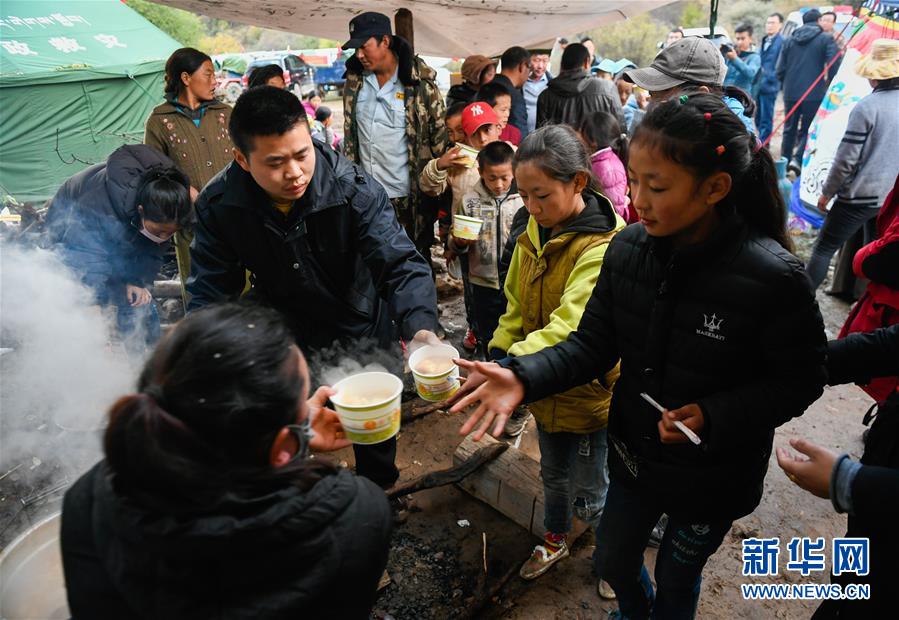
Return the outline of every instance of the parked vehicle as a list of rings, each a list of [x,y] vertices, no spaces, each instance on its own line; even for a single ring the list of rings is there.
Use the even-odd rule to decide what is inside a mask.
[[[316,89],[316,70],[293,52],[283,52],[270,55],[258,56],[249,63],[246,71],[241,79],[242,86],[246,89],[250,75],[256,67],[272,64],[278,65],[282,68],[286,87],[300,98],[307,93]]]
[[[321,92],[335,91],[342,96],[345,80],[344,76],[346,71],[345,63],[350,54],[337,55],[339,56],[330,65],[316,66],[315,80],[318,88]]]

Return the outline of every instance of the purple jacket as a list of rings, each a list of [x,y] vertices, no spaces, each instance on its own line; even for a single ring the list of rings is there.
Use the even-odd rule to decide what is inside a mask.
[[[616,212],[629,224],[637,220],[630,205],[630,201],[627,195],[627,174],[621,161],[611,148],[607,147],[598,151],[591,156],[592,168],[600,187],[601,191],[611,202]]]

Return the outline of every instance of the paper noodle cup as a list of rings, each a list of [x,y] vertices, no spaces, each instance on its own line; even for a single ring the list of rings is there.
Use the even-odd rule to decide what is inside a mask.
[[[466,168],[474,168],[477,163],[477,159],[479,151],[467,145],[460,144],[456,146],[458,146],[459,150],[459,155],[468,157],[468,159],[465,163]]]
[[[459,368],[451,361],[459,356],[459,352],[453,347],[449,345],[427,345],[416,350],[409,358],[409,366],[412,372],[417,392],[422,399],[434,402],[444,401],[454,394],[459,388]],[[426,360],[435,358],[447,360],[450,364],[446,371],[435,374],[421,371],[416,367]]]
[[[477,240],[484,221],[481,219],[465,216],[460,214],[453,215],[453,235],[458,238],[468,240]]]
[[[350,376],[336,383],[333,387],[338,393],[330,397],[343,427],[347,439],[353,443],[367,445],[380,443],[394,437],[400,430],[402,381],[392,374],[383,372],[368,372]],[[369,402],[363,402],[368,399],[374,399]]]

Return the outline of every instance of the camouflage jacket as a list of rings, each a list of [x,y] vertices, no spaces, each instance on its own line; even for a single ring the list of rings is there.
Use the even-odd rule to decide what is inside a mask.
[[[412,62],[411,79],[408,84],[403,79],[410,178],[410,205],[413,215],[417,216],[421,198],[418,182],[419,176],[428,161],[441,156],[445,150],[447,139],[444,116],[445,108],[442,96],[436,83],[436,72],[415,55]],[[355,162],[359,162],[358,134],[354,116],[354,107],[363,83],[361,65],[354,65],[355,56],[347,64],[346,82],[344,88],[344,154]]]

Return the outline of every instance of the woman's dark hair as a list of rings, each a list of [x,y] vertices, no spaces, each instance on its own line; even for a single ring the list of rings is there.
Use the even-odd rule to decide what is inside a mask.
[[[570,126],[562,124],[557,125],[548,125],[528,134],[517,149],[513,162],[513,168],[517,169],[522,163],[530,163],[539,167],[550,177],[564,183],[571,183],[579,172],[586,174],[589,186],[596,186],[589,155],[584,143]]]
[[[181,172],[173,168],[154,167],[148,170],[143,174],[139,183],[135,198],[135,204],[142,207],[144,220],[164,224],[176,223],[180,229],[192,223],[193,215],[193,208],[189,190],[189,181]]]
[[[628,145],[627,136],[623,131],[616,116],[608,112],[598,111],[585,117],[579,130],[591,149],[595,151],[610,147],[626,169],[628,158]]]
[[[318,97],[321,98],[321,94],[315,89],[313,89],[305,95],[304,94],[303,99],[307,101],[311,101],[314,97]]]
[[[485,102],[492,107],[496,105],[496,97],[507,96],[511,99],[511,95],[505,86],[497,82],[489,82],[480,88],[477,92],[473,101]]]
[[[785,227],[786,208],[778,188],[775,166],[768,149],[758,148],[756,138],[747,131],[743,123],[718,96],[710,94],[680,95],[659,104],[648,112],[636,130],[631,143],[631,148],[638,144],[654,150],[662,156],[694,171],[700,180],[718,172],[725,172],[731,176],[733,183],[730,193],[718,206],[731,206],[756,233],[772,238],[788,251],[792,251],[792,243]]]
[[[229,129],[233,143],[244,155],[249,156],[255,146],[253,138],[257,136],[282,135],[300,123],[308,128],[307,114],[300,100],[289,91],[269,86],[260,86],[246,91],[237,99],[229,121]]]
[[[283,78],[283,70],[278,64],[269,64],[255,68],[250,74],[248,82],[248,88],[252,88],[267,85],[268,80],[277,77]]]
[[[270,466],[270,450],[275,437],[284,426],[296,423],[304,383],[298,369],[299,360],[291,333],[274,310],[252,305],[232,303],[212,306],[190,314],[158,345],[139,376],[138,393],[122,397],[111,408],[103,445],[116,490],[132,497],[162,500],[177,506],[208,506],[228,494],[238,494],[292,485],[307,489],[333,468],[322,460],[302,461],[279,468]]]
[[[206,61],[212,62],[210,56],[194,48],[186,47],[177,50],[171,54],[166,63],[165,68],[165,94],[170,97],[175,98],[182,92],[185,86],[181,78],[181,74],[186,72],[190,75],[196,72],[201,66]]]

